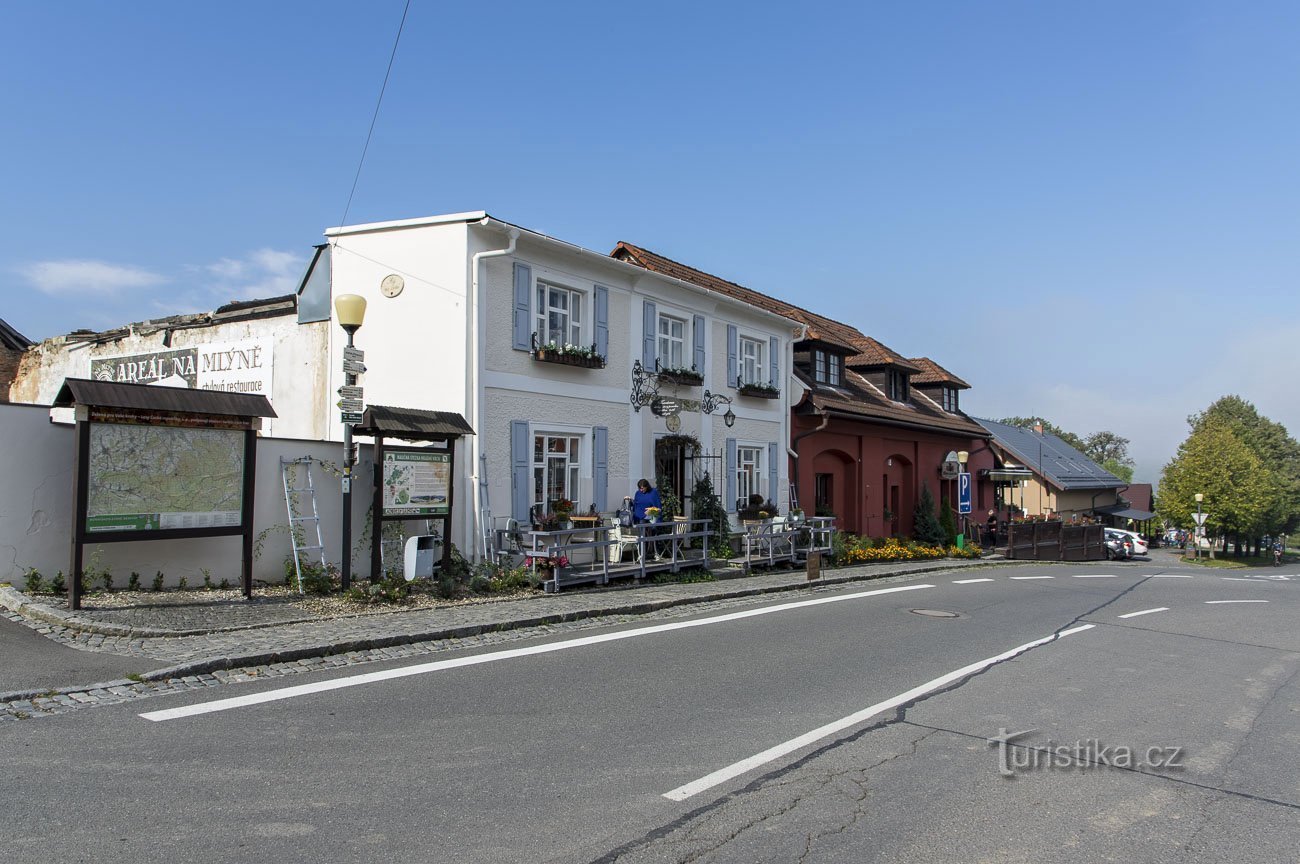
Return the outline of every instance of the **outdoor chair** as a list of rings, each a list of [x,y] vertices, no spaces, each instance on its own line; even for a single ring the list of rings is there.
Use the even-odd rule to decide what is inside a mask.
[[[610,557],[612,562],[621,562],[624,557],[626,550],[630,548],[639,552],[640,544],[638,535],[633,531],[623,529],[615,517],[608,529],[610,539],[613,543],[614,554]]]

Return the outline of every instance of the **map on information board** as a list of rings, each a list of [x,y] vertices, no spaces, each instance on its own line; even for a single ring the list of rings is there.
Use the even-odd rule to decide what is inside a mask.
[[[237,430],[115,423],[91,423],[88,474],[87,532],[187,529],[240,526],[242,517],[245,433]]]
[[[383,455],[383,508],[386,516],[440,516],[449,514],[450,453],[427,451],[386,451]]]

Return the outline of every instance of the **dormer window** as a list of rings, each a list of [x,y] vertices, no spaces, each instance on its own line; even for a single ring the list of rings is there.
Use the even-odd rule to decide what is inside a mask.
[[[820,350],[813,350],[813,368],[814,378],[817,382],[837,386],[841,385],[843,378],[843,368],[844,358],[840,355]]]
[[[892,401],[899,402],[905,402],[908,398],[908,379],[906,374],[896,369],[890,369],[887,373],[887,388],[888,396]]]
[[[950,413],[956,413],[958,410],[958,396],[959,390],[955,387],[944,385],[941,391],[942,401],[941,403],[944,410]]]

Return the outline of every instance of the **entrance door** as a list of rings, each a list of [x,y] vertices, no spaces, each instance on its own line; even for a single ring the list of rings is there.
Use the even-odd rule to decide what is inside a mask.
[[[663,486],[668,485],[679,501],[683,501],[691,490],[686,488],[686,446],[682,441],[665,438],[655,441],[655,477],[650,479],[660,488],[661,496],[666,492]]]

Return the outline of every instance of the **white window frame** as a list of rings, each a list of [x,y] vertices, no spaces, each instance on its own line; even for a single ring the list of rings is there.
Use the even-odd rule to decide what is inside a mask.
[[[944,410],[950,413],[956,413],[958,409],[958,389],[949,385],[942,386],[942,405]]]
[[[539,512],[546,512],[552,499],[549,495],[551,462],[560,460],[547,457],[550,452],[547,444],[543,443],[542,462],[538,463],[537,454],[538,439],[565,439],[568,451],[564,455],[564,497],[574,502],[576,511],[579,507],[583,482],[589,478],[588,463],[590,456],[590,427],[555,426],[534,426],[531,430],[531,504],[539,508]],[[539,501],[538,480],[539,470],[542,482]]]
[[[841,386],[843,378],[843,359],[841,355],[819,349],[815,349],[813,353],[813,376],[815,381],[833,386]]]
[[[767,366],[765,362],[765,356],[767,349],[767,340],[752,337],[741,334],[738,338],[737,351],[737,369],[742,385],[754,384],[763,385],[767,384]]]
[[[662,367],[666,369],[677,368],[689,369],[692,365],[688,351],[689,322],[682,317],[658,311],[656,326],[656,355]],[[681,331],[679,337],[672,334],[673,325],[679,326]],[[677,356],[673,356],[673,349],[676,348]],[[668,332],[664,333],[667,325]]]
[[[764,462],[766,457],[767,445],[755,442],[737,442],[736,475],[736,483],[737,497],[743,506],[748,506],[749,496],[756,493],[763,496],[764,500],[771,498],[770,494],[766,494],[763,488],[766,479]],[[746,470],[752,468],[752,475]]]
[[[829,379],[829,384],[833,386],[842,386],[844,378],[843,372],[844,366],[844,358],[842,355],[830,353],[828,357]]]
[[[557,346],[564,345],[584,346],[591,343],[585,337],[583,308],[586,304],[586,292],[540,277],[535,280],[532,299],[534,328],[540,345],[547,345],[554,341]],[[551,311],[564,316],[565,321],[563,339],[553,339],[549,324]],[[561,310],[553,305],[554,297],[564,295],[567,308]]]

